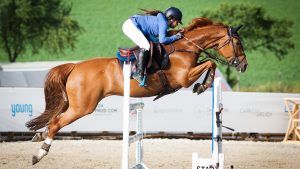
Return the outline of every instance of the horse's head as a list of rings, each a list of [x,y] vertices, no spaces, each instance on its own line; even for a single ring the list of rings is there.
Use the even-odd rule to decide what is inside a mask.
[[[227,61],[231,66],[236,67],[237,70],[243,72],[245,72],[247,68],[248,65],[245,53],[244,52],[243,46],[241,42],[241,40],[238,34],[238,30],[243,26],[241,25],[237,27],[226,27],[227,29],[227,35],[220,39],[218,42],[216,49]]]
[[[191,52],[197,54],[203,51],[210,58],[225,64],[235,67],[238,71],[245,72],[248,65],[245,53],[240,39],[238,34],[238,30],[243,26],[234,27],[230,27],[226,26],[221,23],[215,23],[210,20],[206,18],[195,18],[188,26],[184,28],[184,33],[183,40],[178,42],[179,46],[177,51],[187,52]],[[226,60],[216,57],[207,52],[206,49],[210,49],[208,48],[213,48],[217,50],[219,54],[223,56]],[[170,33],[174,34],[179,31]]]

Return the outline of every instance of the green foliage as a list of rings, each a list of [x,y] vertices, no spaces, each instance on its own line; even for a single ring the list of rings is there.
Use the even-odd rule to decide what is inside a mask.
[[[227,4],[223,4],[216,10],[209,10],[203,12],[203,16],[223,23],[226,25],[231,25],[235,26],[240,25],[245,25],[240,31],[244,45],[246,51],[260,50],[264,51],[267,50],[273,53],[280,59],[281,59],[288,54],[289,49],[294,48],[294,44],[291,39],[292,35],[292,31],[293,21],[286,19],[278,19],[274,17],[267,15],[265,9],[262,7],[247,5],[240,4],[232,5]]]
[[[265,84],[257,86],[251,86],[245,87],[244,86],[243,91],[248,92],[254,91],[259,92],[278,92],[293,93],[300,93],[300,82],[293,82],[291,83],[279,81],[274,83],[268,82]],[[294,87],[297,86],[299,87]]]
[[[238,82],[238,80],[234,77],[232,76],[232,72],[229,66],[227,66],[226,69],[225,73],[226,79],[229,85],[230,83],[231,86],[235,86]]]
[[[168,0],[151,1],[121,0],[111,0],[107,1],[103,0],[66,0],[64,1],[72,3],[72,10],[70,16],[77,21],[80,25],[84,26],[85,32],[78,36],[78,41],[74,50],[66,49],[64,53],[53,55],[45,51],[47,49],[41,49],[38,54],[32,55],[31,50],[27,50],[24,54],[20,55],[17,60],[18,62],[41,61],[50,61],[59,60],[63,61],[72,60],[84,60],[96,57],[114,57],[118,46],[131,46],[134,44],[122,33],[122,23],[130,16],[140,12],[138,8],[163,10],[170,6],[175,6],[180,8],[183,12],[183,22],[185,27],[193,18],[202,17],[202,11],[219,9],[221,3],[226,3],[234,5],[242,4],[252,6],[262,6],[265,10],[265,14],[276,18],[287,18],[295,23],[292,28],[293,34],[292,40],[295,42],[295,49],[289,49],[287,54],[284,59],[280,60],[274,55],[274,52],[264,51],[252,51],[246,50],[249,67],[246,72],[240,75],[239,87],[240,91],[269,91],[268,86],[279,86],[278,83],[281,82],[282,86],[289,86],[288,88],[272,87],[272,92],[300,92],[300,70],[299,66],[300,60],[299,54],[300,46],[300,1],[292,0],[255,0],[245,0],[241,1],[223,0],[212,0],[208,1],[204,0],[187,0],[189,1],[176,0],[172,1]],[[0,62],[7,62],[7,57],[0,47]],[[218,68],[225,74],[227,66],[218,65]],[[244,32],[247,26],[245,25],[240,31],[240,35],[244,40]],[[230,75],[231,79],[235,78],[238,74],[234,69]],[[227,23],[236,27],[239,23]],[[1,3],[6,0],[0,0],[0,5]],[[248,45],[243,45],[249,49]]]
[[[242,29],[238,32],[241,36],[245,49],[246,53],[253,51],[269,52],[274,54],[280,60],[284,58],[288,53],[295,45],[291,39],[293,35],[292,32],[293,21],[286,19],[281,19],[269,16],[263,7],[249,5],[239,4],[221,4],[220,7],[215,10],[211,10],[203,11],[202,15],[215,21],[221,22],[226,25],[236,26],[239,25],[244,25]],[[225,72],[226,78],[228,82],[231,86],[234,86],[240,82],[232,74],[231,70],[228,66]]]
[[[63,4],[61,0],[2,0],[0,3],[0,45],[8,56],[10,62],[15,62],[18,56],[25,53],[27,49],[31,49],[33,54],[37,53],[42,48],[49,53],[54,54],[62,53],[68,47],[74,48],[77,37],[82,29],[77,22],[70,17],[71,7],[70,5]]]

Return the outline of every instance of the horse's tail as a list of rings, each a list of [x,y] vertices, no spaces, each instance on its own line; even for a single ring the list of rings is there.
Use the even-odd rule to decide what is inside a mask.
[[[44,87],[45,103],[46,102],[45,110],[42,114],[35,118],[29,121],[25,124],[28,129],[31,130],[37,130],[46,126],[50,121],[53,117],[55,117],[63,112],[67,109],[69,104],[66,93],[66,85],[67,79],[69,75],[73,69],[75,65],[74,63],[69,63],[61,65],[60,65],[53,68],[48,72],[45,82]]]

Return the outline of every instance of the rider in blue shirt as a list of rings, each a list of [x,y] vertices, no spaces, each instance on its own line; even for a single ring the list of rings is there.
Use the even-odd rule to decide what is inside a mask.
[[[182,24],[181,19],[182,21],[182,13],[179,9],[174,7],[169,7],[164,13],[156,10],[152,11],[144,10],[145,14],[134,15],[124,22],[123,27],[123,32],[137,45],[141,48],[140,53],[137,59],[138,64],[137,65],[137,70],[133,77],[140,83],[140,87],[145,85],[145,78],[144,74],[146,65],[148,60],[148,55],[150,48],[149,40],[150,42],[153,36],[158,38],[159,43],[168,44],[182,38],[182,33],[180,32],[175,35],[168,37],[167,34],[167,30],[170,28],[175,28],[178,24],[178,23]]]
[[[155,16],[149,15],[136,15],[130,18],[136,27],[140,29],[147,39],[149,40],[150,36],[152,35],[159,38],[159,43],[168,44],[173,42],[178,39],[176,35],[170,36],[172,37],[167,37],[167,31],[169,27],[168,22],[168,21],[165,15],[161,13],[159,13]]]

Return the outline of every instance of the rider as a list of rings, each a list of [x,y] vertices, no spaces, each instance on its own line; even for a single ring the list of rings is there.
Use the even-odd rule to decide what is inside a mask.
[[[168,44],[182,38],[182,31],[174,35],[167,37],[167,32],[168,28],[175,28],[178,24],[178,23],[182,24],[181,19],[182,21],[182,12],[178,8],[174,7],[169,7],[164,13],[160,11],[156,10],[143,10],[144,14],[135,15],[131,17],[123,23],[123,27],[122,27],[124,34],[128,36],[136,45],[140,47],[140,51],[139,55],[137,59],[137,70],[132,77],[140,83],[140,87],[145,85],[145,78],[144,74],[148,58],[150,47],[149,41],[154,37],[158,37],[159,43]]]

